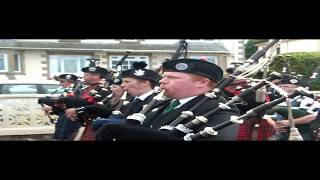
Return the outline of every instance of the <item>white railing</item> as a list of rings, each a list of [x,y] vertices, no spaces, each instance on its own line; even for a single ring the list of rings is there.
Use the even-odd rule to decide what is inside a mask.
[[[52,134],[54,131],[54,126],[49,119],[44,113],[41,109],[41,106],[37,103],[39,98],[47,95],[0,95],[0,136],[9,135],[16,135],[39,134]]]

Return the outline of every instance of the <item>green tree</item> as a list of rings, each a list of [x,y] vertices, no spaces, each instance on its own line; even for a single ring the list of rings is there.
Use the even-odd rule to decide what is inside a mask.
[[[302,78],[305,83],[307,83],[311,90],[320,90],[320,86],[319,75],[317,79],[311,79],[309,78],[313,73],[318,66],[320,66],[320,52],[298,52],[296,53],[292,53],[282,54],[282,56],[278,56],[274,57],[272,64],[270,66],[270,72],[274,71],[278,72],[282,72],[282,69],[285,62],[289,62],[291,71],[292,72],[303,75]]]
[[[258,44],[268,41],[268,39],[250,39],[250,41],[249,39],[245,45],[245,58],[247,59],[251,57],[258,49],[256,45],[257,44]]]

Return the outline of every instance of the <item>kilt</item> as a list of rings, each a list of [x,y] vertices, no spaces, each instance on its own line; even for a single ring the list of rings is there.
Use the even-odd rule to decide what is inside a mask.
[[[95,133],[94,131],[91,123],[89,123],[86,127],[84,134],[81,139],[81,141],[95,141],[96,139]]]
[[[241,141],[248,141],[252,140],[251,137],[252,132],[255,125],[258,124],[259,124],[258,131],[258,141],[267,141],[269,137],[275,134],[275,130],[274,129],[266,120],[262,119],[258,119],[255,117],[252,118],[244,121],[244,123],[240,125],[238,136],[238,140]]]

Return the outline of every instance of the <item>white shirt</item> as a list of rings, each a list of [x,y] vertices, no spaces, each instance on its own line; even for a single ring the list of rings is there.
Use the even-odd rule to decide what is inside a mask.
[[[175,109],[180,107],[188,102],[198,96],[193,96],[191,97],[190,97],[182,99],[179,100],[180,104],[176,107],[175,108]]]
[[[153,94],[154,91],[152,90],[140,96],[136,96],[135,99],[137,98],[143,101],[152,94]]]

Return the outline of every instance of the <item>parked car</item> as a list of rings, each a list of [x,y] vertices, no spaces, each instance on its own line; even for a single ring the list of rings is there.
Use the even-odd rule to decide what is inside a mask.
[[[63,88],[57,89],[60,87],[59,82],[55,81],[49,81],[51,80],[45,81],[27,81],[13,80],[9,80],[7,81],[1,81],[0,84],[0,94],[52,94],[52,93],[56,94],[60,94],[63,92]]]

